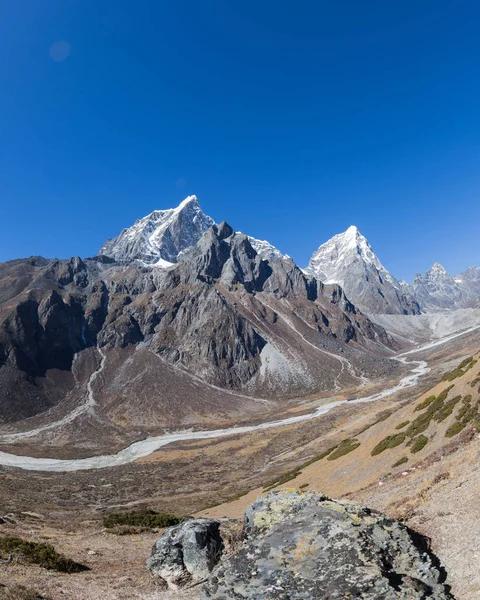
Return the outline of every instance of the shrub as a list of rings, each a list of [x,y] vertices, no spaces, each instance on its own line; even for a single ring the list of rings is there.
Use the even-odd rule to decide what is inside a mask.
[[[394,448],[400,445],[405,441],[406,437],[406,433],[402,432],[397,434],[390,435],[385,438],[375,446],[371,452],[371,456],[376,456],[388,449]]]
[[[425,412],[412,421],[406,432],[407,436],[412,438],[424,432],[429,426],[434,415],[444,407],[444,403],[449,393],[453,386],[450,386],[445,389],[435,398],[429,403]]]
[[[430,395],[432,396],[427,397],[423,402],[416,406],[415,411],[416,412],[423,410],[429,406],[435,399],[437,397],[434,395]]]
[[[265,491],[269,491],[297,477],[302,473],[302,469],[309,466],[322,459],[330,455],[339,446],[333,446],[328,449],[322,453],[313,457],[300,465],[296,468],[289,471],[266,483],[263,487]]]
[[[425,435],[421,435],[416,438],[412,440],[411,447],[411,451],[412,453],[416,453],[420,451],[425,447],[429,440],[428,437],[424,436]]]
[[[462,399],[462,395],[458,395],[447,402],[444,405],[433,417],[437,422],[441,422],[445,420],[449,416],[452,414],[453,410],[458,402]]]
[[[392,466],[394,468],[399,466],[408,462],[408,457],[404,456],[403,457],[396,461]]]
[[[472,357],[470,357],[461,362],[454,370],[447,374],[443,377],[442,381],[452,381],[457,378],[462,376],[478,362]]]
[[[470,385],[473,389],[479,382],[480,384],[480,376],[479,376],[475,378],[470,384]]]
[[[394,428],[397,430],[398,430],[402,429],[407,426],[410,422],[411,421],[407,420],[399,424]]]
[[[356,439],[347,439],[342,441],[336,449],[332,453],[327,456],[327,460],[331,461],[339,458],[353,451],[358,448],[362,444]]]
[[[308,466],[308,464],[311,464],[317,460],[321,460],[321,459],[325,458],[335,450],[338,446],[333,446],[328,449],[307,463],[306,463],[302,466]]]
[[[19,555],[28,563],[35,564],[47,569],[68,573],[73,573],[88,570],[88,567],[77,563],[61,554],[57,553],[53,546],[45,543],[32,542],[19,538],[7,536],[0,536],[0,553],[8,555],[10,554]]]
[[[453,423],[447,430],[445,434],[446,437],[452,437],[456,435],[462,431],[465,426],[465,425],[457,421],[457,422]]]
[[[103,517],[103,523],[106,528],[111,529],[121,526],[127,526],[137,528],[149,529],[156,528],[162,528],[176,525],[188,519],[190,517],[181,517],[167,513],[158,513],[149,509],[133,511],[126,512],[111,513]]]

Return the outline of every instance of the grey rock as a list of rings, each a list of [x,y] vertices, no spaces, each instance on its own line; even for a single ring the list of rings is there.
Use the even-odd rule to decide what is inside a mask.
[[[428,598],[434,600],[451,600],[452,596],[443,582],[443,572],[436,559],[429,551],[426,541],[399,522],[365,508],[341,501],[334,501],[319,493],[295,491],[281,491],[271,493],[255,502],[246,512],[246,541],[239,551],[221,561],[202,588],[201,600],[337,600],[420,600]]]
[[[450,275],[442,265],[437,262],[433,265],[431,269],[422,274],[417,274],[414,279],[411,288],[424,312],[435,312],[455,309],[469,306],[469,302],[479,295],[474,292],[475,287],[471,288],[471,281],[475,273],[474,268],[463,276],[459,276],[458,281]]]
[[[176,526],[167,528],[153,547],[151,555],[147,562],[147,567],[152,574],[164,580],[170,589],[175,589],[204,580],[208,576],[219,560],[223,551],[223,544],[219,529],[221,522],[211,519],[193,519]]]

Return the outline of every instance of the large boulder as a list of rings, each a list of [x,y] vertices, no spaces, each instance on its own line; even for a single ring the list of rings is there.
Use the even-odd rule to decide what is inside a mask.
[[[399,522],[365,508],[341,501],[332,501],[322,494],[294,491],[273,492],[257,500],[246,512],[246,539],[242,549],[219,563],[200,593],[202,600],[335,600],[448,600],[452,598],[443,582],[444,576],[437,560],[429,551],[426,540]]]
[[[165,581],[170,589],[174,589],[201,581],[208,577],[210,573],[221,557],[223,550],[223,544],[219,529],[220,525],[219,521],[208,519],[191,519],[179,525],[167,528],[153,547],[151,555],[147,562],[147,568],[156,576]]]

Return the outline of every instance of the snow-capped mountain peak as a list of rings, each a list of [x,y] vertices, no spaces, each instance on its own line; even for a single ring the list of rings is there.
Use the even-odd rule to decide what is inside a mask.
[[[377,270],[390,277],[390,275],[375,254],[367,239],[361,233],[355,225],[351,225],[345,232],[336,235],[320,246],[312,256],[309,264],[305,271],[320,278],[325,283],[336,283],[343,286],[345,277],[345,267],[359,259],[359,258],[367,264],[373,265]]]
[[[264,260],[283,259],[289,259],[290,255],[284,254],[279,250],[272,244],[266,240],[261,240],[247,235],[248,238],[252,246],[255,250]]]
[[[449,275],[446,269],[439,262],[435,262],[432,266],[430,272],[433,276],[440,276]]]
[[[186,198],[175,208],[154,211],[137,221],[130,227],[125,229],[116,237],[107,241],[100,250],[101,254],[120,260],[140,260],[146,263],[164,266],[169,263],[175,263],[182,252],[195,244],[206,230],[214,224],[213,219],[203,213],[200,207],[198,199],[194,194]]]
[[[405,288],[390,274],[377,257],[368,241],[361,233],[355,225],[351,225],[345,232],[336,235],[319,247],[317,251],[313,254],[305,272],[316,277],[327,284],[335,283],[340,285],[345,291],[348,298],[363,311],[369,313],[418,313],[418,307]]]

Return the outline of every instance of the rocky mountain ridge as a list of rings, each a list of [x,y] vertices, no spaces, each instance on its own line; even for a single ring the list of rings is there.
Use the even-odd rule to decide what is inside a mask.
[[[358,385],[363,372],[391,371],[393,363],[383,358],[395,344],[382,327],[374,325],[350,303],[338,285],[326,286],[314,278],[309,278],[289,259],[265,261],[256,251],[247,235],[237,234],[226,222],[210,227],[193,246],[179,254],[176,263],[166,269],[137,260],[125,261],[102,256],[91,259],[49,260],[40,257],[0,264],[0,414],[6,420],[27,418],[54,406],[66,395],[80,393],[74,369],[82,368],[81,358],[91,348],[116,356],[117,368],[111,371],[112,382],[104,382],[102,393],[116,394],[116,412],[128,387],[130,398],[146,396],[146,391],[151,388],[149,409],[159,416],[164,391],[158,387],[158,375],[152,371],[151,361],[159,357],[167,370],[169,365],[195,375],[199,382],[260,397],[283,397],[334,388],[338,385]],[[136,365],[138,386],[118,387],[123,379],[122,370],[130,371]],[[184,403],[175,402],[171,413],[188,414],[190,398]],[[185,376],[177,371],[167,376],[181,379]],[[178,381],[177,391],[186,384]]]
[[[463,273],[453,277],[437,262],[425,274],[417,274],[411,285],[404,281],[400,281],[390,274],[377,257],[369,243],[355,226],[350,226],[345,232],[334,236],[320,247],[312,256],[305,272],[327,283],[336,283],[341,286],[354,304],[367,314],[415,314],[447,311],[478,306],[480,299],[480,267],[471,267]]]
[[[77,371],[86,373],[98,362],[94,350],[108,363],[102,378],[112,378],[102,392],[118,399],[112,405],[130,411],[125,392],[128,387],[130,396],[149,390],[147,405],[155,423],[163,402],[170,402],[170,421],[197,419],[190,412],[190,400],[179,391],[186,389],[186,377],[194,376],[203,384],[252,396],[283,398],[359,385],[368,377],[392,373],[396,366],[385,357],[402,342],[389,337],[382,325],[376,325],[357,307],[358,300],[367,311],[419,312],[405,284],[394,279],[378,260],[367,241],[355,227],[323,245],[305,272],[270,244],[236,232],[226,222],[216,225],[201,210],[196,196],[189,196],[175,209],[152,212],[103,246],[100,255],[89,259],[50,260],[39,257],[2,263],[0,269],[0,419],[21,420],[53,408],[65,397],[77,398],[90,392],[85,378],[80,386]],[[176,382],[176,401],[159,386],[155,368],[165,371],[162,376]],[[136,389],[126,383],[134,364],[142,384]],[[468,273],[469,286],[475,287],[476,270]],[[234,409],[234,397],[229,395],[228,410]],[[109,352],[116,362],[116,373],[110,365]],[[340,277],[349,294],[333,280]],[[210,414],[202,400],[201,414]]]
[[[382,264],[369,243],[356,226],[352,225],[344,232],[336,235],[322,245],[313,253],[308,265],[304,270],[306,274],[328,284],[339,284],[350,300],[366,314],[420,314],[476,306],[480,304],[480,267],[472,267],[452,278],[438,262],[426,273],[417,275],[411,285],[404,281],[397,280]],[[174,209],[156,210],[141,219],[102,246],[100,253],[116,260],[128,262],[135,260],[162,268],[167,268],[177,262],[182,253],[194,246],[206,230],[214,224],[214,219],[202,213],[197,196],[189,196]],[[252,246],[263,259],[269,261],[291,259],[269,242],[248,236]]]

